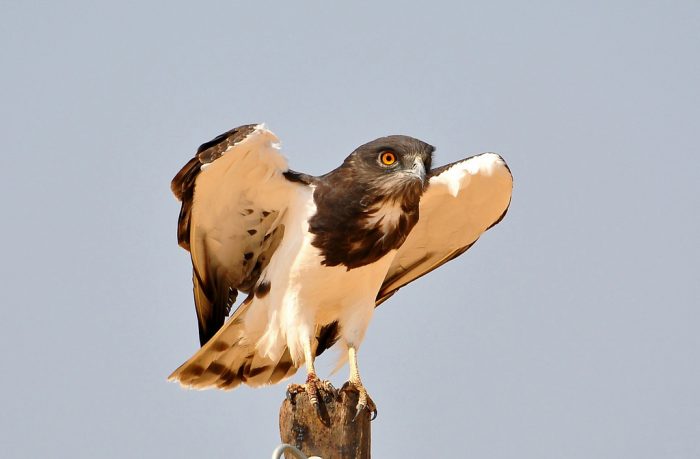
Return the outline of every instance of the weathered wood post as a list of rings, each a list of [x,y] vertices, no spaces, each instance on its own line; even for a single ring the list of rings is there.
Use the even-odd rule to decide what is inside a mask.
[[[352,388],[346,386],[339,391],[337,398],[326,399],[321,405],[321,418],[319,418],[305,391],[297,394],[291,399],[285,399],[280,410],[280,434],[282,442],[295,446],[308,456],[318,456],[324,459],[370,459],[370,412],[364,409],[354,420],[359,393]]]

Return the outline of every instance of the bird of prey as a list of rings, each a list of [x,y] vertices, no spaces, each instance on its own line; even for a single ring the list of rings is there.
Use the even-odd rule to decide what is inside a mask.
[[[502,220],[510,204],[513,177],[502,157],[488,152],[431,170],[433,146],[403,134],[383,137],[358,147],[335,170],[317,177],[289,170],[277,137],[263,125],[244,125],[229,131],[200,146],[196,154],[172,180],[172,191],[182,203],[177,230],[179,244],[191,254],[195,302],[201,348],[168,377],[186,387],[232,389],[243,383],[252,386],[274,384],[292,375],[303,364],[307,373],[306,384],[296,387],[306,391],[317,410],[319,392],[333,390],[329,382],[318,379],[313,360],[337,342],[350,367],[349,384],[359,391],[357,413],[366,410],[376,416],[376,408],[361,382],[356,355],[376,306],[391,297],[398,289],[467,251],[484,232]],[[248,295],[227,321],[239,291]]]

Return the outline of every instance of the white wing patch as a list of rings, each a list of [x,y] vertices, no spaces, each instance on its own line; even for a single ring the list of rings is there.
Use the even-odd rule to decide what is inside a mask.
[[[496,153],[484,153],[432,171],[428,189],[421,199],[419,221],[400,248],[377,298],[379,304],[404,285],[427,273],[464,252],[488,229],[501,219],[509,206],[512,190],[512,177],[504,160]]]
[[[457,197],[460,191],[467,188],[472,175],[482,175],[489,176],[493,175],[495,168],[502,167],[506,164],[501,157],[494,153],[486,153],[464,161],[455,163],[442,173],[430,178],[429,182],[431,186],[445,186],[452,197]]]

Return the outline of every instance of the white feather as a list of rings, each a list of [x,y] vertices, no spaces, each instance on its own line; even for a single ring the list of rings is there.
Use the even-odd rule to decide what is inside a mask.
[[[403,214],[400,203],[393,201],[384,201],[378,206],[372,209],[371,210],[366,222],[368,226],[373,226],[379,223],[381,224],[381,229],[384,233],[388,233],[398,225],[400,218]]]
[[[387,275],[387,280],[382,286],[379,297],[380,302],[394,291],[447,261],[458,252],[476,241],[480,236],[485,231],[500,218],[509,206],[512,190],[513,180],[509,170],[502,158],[494,153],[485,153],[455,163],[430,178],[428,189],[421,199],[419,221],[400,248]]]
[[[359,346],[362,341],[374,308],[374,300],[395,253],[391,252],[376,262],[366,266],[349,270],[343,266],[324,266],[320,250],[312,245],[313,236],[308,230],[308,220],[317,211],[312,198],[314,188],[308,188],[292,198],[287,214],[285,237],[272,259],[264,275],[271,283],[271,293],[256,302],[256,309],[268,312],[246,320],[266,321],[265,331],[255,347],[264,355],[275,362],[287,346],[296,365],[304,361],[303,350],[305,343],[314,342],[316,328],[338,320],[341,334],[341,344]],[[260,326],[258,322],[252,326]]]

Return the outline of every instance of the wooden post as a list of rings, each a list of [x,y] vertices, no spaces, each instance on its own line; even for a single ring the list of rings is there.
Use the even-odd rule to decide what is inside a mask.
[[[321,420],[309,400],[307,394],[303,392],[295,395],[292,400],[285,399],[280,410],[280,434],[282,442],[293,445],[308,456],[318,456],[324,459],[370,459],[370,413],[366,410],[360,413],[354,421],[359,393],[355,389],[347,386],[340,390],[337,399],[332,399],[321,402]]]

